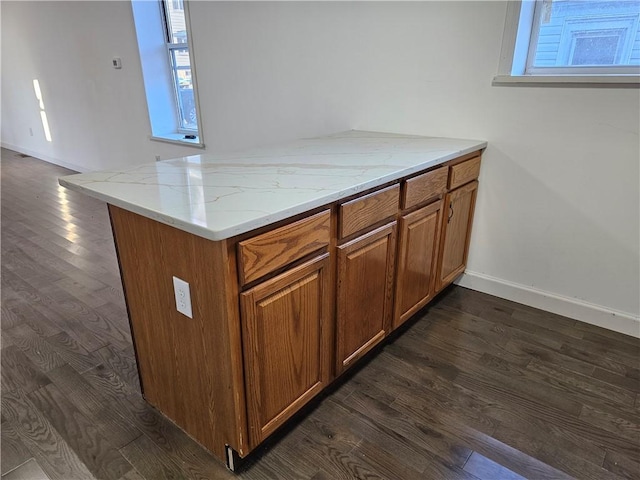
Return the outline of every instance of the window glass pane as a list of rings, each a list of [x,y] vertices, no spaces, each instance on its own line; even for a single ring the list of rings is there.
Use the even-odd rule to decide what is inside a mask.
[[[173,74],[176,87],[178,107],[180,118],[180,122],[183,129],[197,130],[197,122],[194,93],[192,80],[189,53],[187,48],[181,49],[171,49],[171,54]]]
[[[167,21],[167,29],[170,43],[187,43],[186,23],[185,22],[184,7],[183,0],[165,0],[164,2]]]
[[[640,17],[640,0],[549,0],[539,3],[539,29],[536,44],[531,46],[535,49],[533,67],[640,65],[640,32],[638,28]]]
[[[575,46],[571,61],[571,65],[613,65],[615,61],[616,52],[619,46],[620,40],[620,36],[585,36],[576,39]]]

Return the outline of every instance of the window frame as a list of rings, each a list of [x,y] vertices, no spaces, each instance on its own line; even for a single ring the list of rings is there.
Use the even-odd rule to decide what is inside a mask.
[[[181,43],[172,42],[171,26],[171,22],[168,16],[168,2],[174,2],[177,0],[159,0],[158,4],[161,11],[162,25],[164,33],[164,38],[167,52],[169,68],[169,75],[172,82],[174,102],[174,110],[176,118],[177,129],[177,133],[182,134],[200,136],[200,124],[199,105],[197,99],[197,89],[194,70],[193,51],[191,44],[190,24],[188,16],[188,1],[182,0],[183,9],[185,20],[185,29],[187,42]],[[177,72],[179,68],[174,61],[174,50],[186,50],[189,57],[189,68],[191,71],[191,79],[194,98],[194,102],[196,121],[196,128],[190,128],[184,127],[182,123],[183,113],[181,110],[179,78]]]
[[[539,31],[538,25],[544,0],[519,0],[507,2],[505,24],[498,73],[493,80],[493,85],[534,84],[543,85],[552,85],[556,84],[582,86],[621,86],[640,87],[640,67],[628,66],[606,66],[607,73],[603,73],[603,67],[585,67],[581,66],[561,67],[531,67],[536,50],[530,47],[536,44]]]

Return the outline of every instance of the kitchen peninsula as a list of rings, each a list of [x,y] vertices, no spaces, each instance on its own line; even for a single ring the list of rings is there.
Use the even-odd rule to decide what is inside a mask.
[[[465,270],[482,153],[487,142],[371,132],[351,131],[235,153],[190,156],[115,171],[81,174],[60,178],[61,185],[108,202],[144,397],[148,401],[233,469],[238,457],[245,457],[303,406],[421,308]]]

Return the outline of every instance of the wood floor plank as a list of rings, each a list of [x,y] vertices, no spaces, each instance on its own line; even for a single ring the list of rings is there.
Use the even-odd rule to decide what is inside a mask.
[[[590,444],[586,450],[581,448],[586,442],[573,441],[563,436],[559,436],[552,432],[548,433],[541,429],[527,430],[520,425],[509,424],[499,426],[494,434],[494,438],[544,462],[545,463],[574,477],[588,480],[615,480],[615,476],[602,468],[605,453],[603,449],[598,451],[592,455],[586,453],[593,449]],[[557,447],[562,444],[562,448]]]
[[[145,480],[145,479],[137,470],[133,469],[119,479],[121,480]]]
[[[476,476],[480,479],[522,480],[525,478],[509,470],[495,462],[485,457],[477,452],[473,452],[464,467],[464,470]]]
[[[34,457],[45,472],[52,480],[90,480],[95,478],[92,474],[34,404],[21,392],[16,390],[11,392],[2,391],[2,408],[3,414],[14,427],[22,442],[32,453]]]
[[[571,371],[585,375],[591,375],[597,368],[593,365],[560,353],[556,350],[544,346],[534,345],[528,342],[520,340],[510,339],[505,346],[506,350],[517,356],[527,356],[531,359],[547,365],[557,365],[568,369]]]
[[[606,430],[619,436],[627,439],[634,444],[640,449],[640,424],[621,417],[600,409],[585,404],[580,415],[580,419],[590,424]]]
[[[498,399],[507,400],[544,413],[550,408],[556,409],[569,414],[577,416],[581,408],[581,403],[562,396],[560,392],[552,388],[544,389],[538,384],[525,377],[522,369],[511,362],[502,363],[496,368],[485,368],[478,364],[480,357],[464,356],[466,345],[463,347],[449,343],[444,345],[433,335],[425,339],[429,351],[434,355],[443,358],[457,357],[456,361],[459,366],[464,366],[465,370],[456,379],[456,383],[472,390],[479,390],[492,397]],[[479,350],[475,355],[487,353]],[[510,369],[505,372],[505,365]]]
[[[119,448],[133,441],[142,434],[135,426],[131,425],[121,413],[115,408],[78,373],[69,366],[65,365],[49,372],[48,375],[59,390],[82,414],[93,419],[98,430],[115,448]]]
[[[30,460],[8,473],[2,476],[2,480],[50,480],[50,478],[42,469],[35,459],[30,459]]]
[[[489,419],[479,423],[480,429],[489,422],[497,427],[497,431],[485,432],[507,444],[513,445],[515,441],[519,448],[532,457],[547,442],[551,444],[564,445],[562,450],[580,452],[592,461],[600,464],[604,458],[604,450],[587,441],[583,437],[557,428],[544,417],[537,419],[526,414],[524,409],[508,409],[492,402],[480,394],[467,395],[465,390],[450,394],[450,398],[460,399],[469,396],[470,403],[463,405],[464,413],[478,409],[482,417]],[[464,424],[473,426],[474,422],[450,406],[451,402],[444,401],[440,403],[435,401],[442,393],[432,392],[428,395],[420,395],[420,382],[417,378],[417,384],[409,385],[393,384],[393,390],[408,398],[419,398],[423,408],[428,408],[439,419],[450,419],[453,424],[457,418],[464,418]],[[505,428],[497,422],[505,422],[510,426],[520,426],[519,432],[509,430],[511,436],[505,437]],[[538,446],[531,450],[537,441]]]
[[[634,459],[619,453],[607,450],[603,465],[604,468],[622,478],[633,480],[640,478],[640,458]]]
[[[636,394],[640,393],[640,379],[633,378],[617,374],[595,366],[592,376],[594,378],[615,386],[620,387]]]
[[[621,342],[628,343],[632,345],[637,345],[640,340],[638,337],[634,337],[630,335],[622,334],[618,332],[606,329],[599,326],[594,325],[590,324],[584,322],[576,321],[575,326],[576,329],[583,332],[592,332],[597,334],[597,335],[609,338],[617,342]]]
[[[611,336],[603,335],[601,331],[596,332],[592,331],[584,332],[583,341],[592,345],[595,344],[608,351],[613,351],[631,358],[634,367],[639,367],[640,349],[640,339],[637,338],[635,342],[625,341],[621,341],[620,337],[611,338]]]
[[[150,439],[168,456],[175,459],[188,473],[190,477],[199,479],[218,478],[225,468],[208,452],[194,442],[181,430],[141,398],[138,391],[133,389],[119,377],[117,373],[108,367],[101,365],[86,372],[82,376],[96,391],[100,391],[107,400],[126,420]]]
[[[357,478],[370,479],[372,480],[385,478],[378,473],[371,470],[369,466],[364,464],[356,457],[352,454],[352,450],[348,451],[341,450],[330,444],[321,441],[315,437],[307,436],[292,449],[292,454],[300,454],[304,453],[312,464],[322,469],[328,474],[330,478],[347,480]]]
[[[338,403],[332,398],[323,403],[314,413],[314,417],[322,419],[329,425],[337,418],[350,419],[344,423],[347,428],[361,439],[365,439],[380,446],[384,446],[389,451],[394,452],[394,457],[403,463],[412,465],[417,471],[422,472],[435,462],[436,458],[425,450],[420,448],[414,443],[395,431],[381,429],[376,426],[374,421],[356,411],[350,410]],[[443,459],[437,459],[444,463]]]
[[[352,454],[373,471],[377,472],[384,478],[392,478],[396,477],[411,480],[420,480],[424,478],[423,473],[412,468],[412,464],[403,463],[389,450],[371,442],[364,438],[353,450]]]
[[[583,422],[575,420],[569,425],[555,421],[556,417],[538,416],[532,414],[525,409],[516,409],[501,403],[495,403],[485,408],[485,414],[500,424],[494,433],[496,439],[513,446],[548,442],[549,444],[561,446],[564,451],[577,452],[592,462],[601,464],[605,454],[605,448],[593,442],[593,438],[587,438],[582,432],[589,427]],[[508,432],[508,438],[504,435]]]
[[[615,352],[610,356],[606,350],[600,350],[596,348],[589,348],[595,346],[576,342],[566,342],[561,346],[560,351],[564,354],[572,357],[592,364],[596,367],[604,368],[620,375],[635,378],[640,378],[640,370],[638,366],[637,360],[630,359],[625,356],[615,355]]]
[[[396,396],[403,393],[410,393],[420,398],[432,408],[455,413],[457,418],[473,428],[491,435],[498,423],[483,412],[487,407],[487,402],[475,393],[456,384],[451,380],[439,377],[441,370],[429,370],[424,368],[420,361],[411,356],[403,357],[396,357],[385,351],[380,356],[380,361],[370,364],[367,369],[369,376],[365,380],[374,383],[378,380],[383,378],[386,387],[394,392]]]
[[[26,324],[20,324],[4,332],[8,337],[12,339],[14,345],[22,351],[40,371],[45,373],[52,369],[62,366],[67,362],[39,335]]]
[[[421,449],[426,450],[443,459],[450,464],[462,467],[470,454],[470,450],[439,430],[434,429],[432,424],[424,422],[414,416],[405,415],[368,394],[357,391],[348,397],[348,407],[371,419],[378,428],[383,428],[389,431],[393,431],[415,443]]]
[[[2,324],[1,326],[2,330],[13,328],[15,326],[23,323],[23,319],[11,308],[7,305],[8,301],[4,298],[4,294],[11,289],[7,288],[3,288],[3,295],[2,304],[0,312],[0,317],[2,320]]]
[[[3,421],[0,430],[0,470],[3,475],[19,466],[23,464],[33,456],[29,450],[24,444],[17,433],[14,427],[7,421]]]
[[[95,477],[107,480],[116,480],[127,472],[133,468],[117,451],[98,430],[90,419],[86,417],[69,402],[60,392],[54,384],[50,384],[29,394],[28,398],[32,401]]]
[[[114,347],[110,345],[95,351],[96,355],[101,359],[103,364],[114,370],[119,376],[123,380],[132,388],[140,393],[140,383],[135,355],[131,346],[124,350],[118,350]]]
[[[546,463],[573,476],[573,477],[588,480],[619,480],[619,476],[611,472],[580,455],[564,451],[548,443],[543,446],[537,453],[537,457]]]
[[[105,304],[108,300],[93,293],[97,290],[100,290],[106,286],[104,284],[100,283],[98,287],[92,287],[81,283],[74,279],[69,274],[69,277],[63,278],[55,282],[54,281],[54,286],[63,290],[70,295],[74,297],[91,308],[95,308]],[[87,278],[91,281],[90,277]]]
[[[32,363],[26,355],[19,349],[17,345],[11,345],[1,350],[1,365],[2,391],[5,392],[17,390],[21,390],[27,393],[49,383],[50,379]]]
[[[48,319],[54,322],[80,343],[89,351],[93,351],[104,346],[108,345],[108,341],[94,333],[84,326],[77,317],[76,312],[77,308],[73,308],[74,302],[69,303],[65,297],[58,300],[42,293],[35,289],[30,285],[9,272],[3,274],[3,284],[8,284],[15,290],[22,300],[30,304],[35,310]]]
[[[185,479],[192,478],[177,464],[165,455],[162,450],[149,439],[143,435],[135,440],[123,447],[120,451],[124,457],[128,460],[143,477],[148,479],[167,480]]]
[[[58,354],[68,364],[79,373],[82,373],[101,364],[103,359],[94,352],[89,352],[79,343],[65,332],[60,333],[49,337],[45,340]]]
[[[404,412],[411,413],[412,418],[418,418],[437,429],[442,431],[471,450],[476,451],[508,469],[525,477],[530,478],[555,480],[573,478],[568,475],[538,460],[487,435],[470,428],[462,424],[454,424],[440,417],[436,417],[430,413],[429,409],[425,409],[418,399],[401,395],[396,400],[392,406]]]
[[[30,328],[41,336],[47,338],[62,333],[64,330],[59,324],[51,320],[22,300],[9,309],[13,315],[17,318],[19,322],[27,324]],[[2,328],[9,328],[18,324],[18,322],[12,325],[5,325],[5,312],[3,309],[2,316]]]

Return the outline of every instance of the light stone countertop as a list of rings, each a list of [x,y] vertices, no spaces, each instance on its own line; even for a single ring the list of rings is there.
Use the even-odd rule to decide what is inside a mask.
[[[284,144],[224,154],[204,154],[145,164],[127,169],[78,174],[59,178],[59,183],[63,186],[149,218],[211,240],[221,240],[273,223],[442,163],[465,154],[485,148],[487,144],[483,141],[358,131],[349,131],[324,137],[304,139]]]

